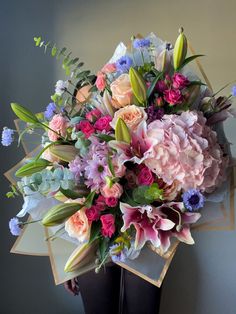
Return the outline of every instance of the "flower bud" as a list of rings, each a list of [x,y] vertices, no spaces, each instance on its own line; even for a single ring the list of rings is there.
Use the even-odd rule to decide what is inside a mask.
[[[131,86],[134,94],[136,98],[140,104],[145,104],[145,103],[147,99],[147,90],[146,85],[142,76],[139,72],[132,67],[129,70],[129,74]]]
[[[179,35],[175,43],[173,55],[173,61],[174,69],[176,70],[181,66],[185,59],[187,52],[187,39],[183,32],[183,28],[181,27],[179,31],[180,34]]]

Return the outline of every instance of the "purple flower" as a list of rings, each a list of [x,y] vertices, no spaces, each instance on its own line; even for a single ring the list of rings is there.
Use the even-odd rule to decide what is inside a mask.
[[[201,193],[201,192],[195,189],[190,189],[183,194],[182,199],[183,197],[183,202],[186,208],[190,211],[195,211],[203,207],[204,206],[205,198]]]
[[[118,71],[123,72],[128,72],[133,63],[132,59],[128,56],[122,56],[121,58],[116,61],[116,67]]]
[[[101,159],[98,155],[94,155],[92,159],[87,161],[87,165],[85,168],[85,176],[87,180],[86,182],[85,182],[87,186],[95,190],[99,189],[101,185],[105,183],[105,177],[109,175],[108,170],[107,159],[106,157],[102,158]]]
[[[20,222],[18,219],[19,218],[13,218],[9,221],[9,225],[10,231],[12,234],[12,235],[17,236],[19,236],[22,230],[20,226],[21,223]]]
[[[236,97],[236,86],[235,84],[232,88],[232,96]]]
[[[62,95],[67,89],[69,85],[68,81],[66,81],[58,80],[55,86],[55,94],[56,94],[60,96],[62,96]]]
[[[164,115],[164,110],[163,108],[159,108],[153,105],[149,106],[146,110],[148,115],[148,123],[152,123],[150,122],[157,120],[161,120]]]
[[[6,127],[4,127],[2,133],[2,138],[1,142],[3,146],[7,146],[11,145],[14,139],[13,134],[14,134],[14,130],[10,129]]]
[[[145,38],[143,39],[135,39],[133,43],[133,47],[137,49],[140,49],[145,47],[149,47],[151,43],[149,39]]]
[[[50,120],[56,112],[56,110],[57,108],[55,103],[53,102],[51,103],[49,103],[45,110],[44,115],[47,120]]]
[[[109,252],[113,262],[124,262],[126,260],[126,256],[123,251],[122,247],[118,244],[115,244],[110,247]]]
[[[79,156],[75,156],[77,157],[69,163],[69,169],[74,175],[76,179],[77,180],[79,181],[82,175],[82,173],[84,170],[84,164],[80,157]]]

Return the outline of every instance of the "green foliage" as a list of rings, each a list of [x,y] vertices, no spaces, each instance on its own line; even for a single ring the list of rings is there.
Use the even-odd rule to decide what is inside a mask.
[[[29,110],[27,109],[23,106],[19,104],[15,103],[11,103],[11,107],[13,111],[16,115],[18,118],[27,123],[38,124],[39,122],[39,121],[35,114],[34,114]]]
[[[163,190],[159,189],[158,184],[156,183],[151,184],[153,185],[147,186],[140,186],[134,189],[132,194],[134,202],[135,202],[142,205],[149,204],[157,200],[162,200],[163,196]]]
[[[24,165],[16,171],[15,175],[18,177],[30,176],[31,175],[44,169],[51,164],[48,160],[42,159],[36,159],[38,160],[33,160],[30,162]]]
[[[185,59],[181,65],[175,70],[178,71],[179,71],[186,65],[197,58],[200,57],[205,56],[201,54],[197,54],[199,55],[194,55],[189,57]]]
[[[150,86],[147,91],[147,98],[149,98],[153,92],[154,89],[157,83],[163,76],[163,72],[158,72],[156,76],[152,81]]]

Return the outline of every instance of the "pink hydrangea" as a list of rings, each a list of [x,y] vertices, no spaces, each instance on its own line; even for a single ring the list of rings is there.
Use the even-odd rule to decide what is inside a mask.
[[[156,141],[152,148],[148,158],[144,162],[155,174],[164,180],[168,185],[172,185],[174,181],[182,188],[187,191],[190,188],[195,188],[203,191],[210,192],[223,181],[226,167],[227,167],[227,159],[223,157],[223,152],[217,141],[217,135],[210,127],[206,125],[206,120],[201,112],[192,111],[188,111],[178,115],[164,115],[162,120],[157,120],[153,122],[148,126],[147,137]]]

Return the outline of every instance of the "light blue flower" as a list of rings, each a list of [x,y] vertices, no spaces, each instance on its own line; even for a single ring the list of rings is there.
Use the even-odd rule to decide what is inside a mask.
[[[2,138],[1,142],[3,146],[10,146],[14,140],[13,133],[14,135],[14,130],[10,129],[6,127],[4,127],[2,133]]]
[[[128,72],[133,63],[132,59],[128,56],[122,56],[121,58],[116,61],[116,67],[118,71],[124,73],[124,72]]]
[[[236,97],[236,86],[235,84],[232,88],[232,96]]]
[[[53,117],[56,112],[56,110],[57,108],[55,103],[54,102],[50,102],[52,103],[49,103],[45,110],[44,115],[47,120],[49,120]]]
[[[133,42],[133,47],[137,49],[141,49],[147,47],[149,47],[151,43],[150,39],[144,38],[142,39],[135,39]]]
[[[13,218],[9,221],[9,225],[10,231],[12,234],[12,235],[17,236],[19,236],[22,230],[20,226],[21,223],[20,222],[18,219],[19,218]]]

